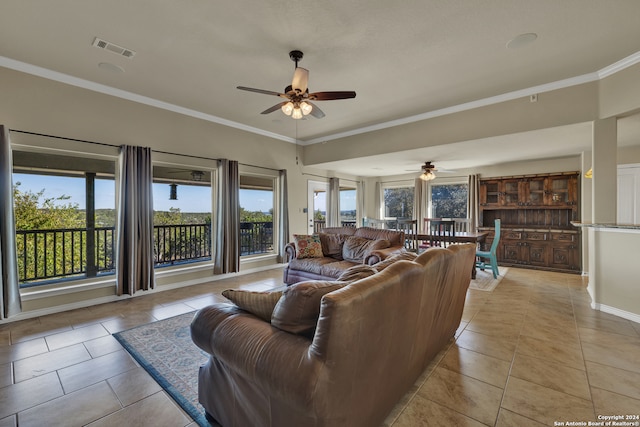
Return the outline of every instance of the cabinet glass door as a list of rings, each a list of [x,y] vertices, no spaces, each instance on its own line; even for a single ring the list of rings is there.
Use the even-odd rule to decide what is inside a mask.
[[[486,188],[486,199],[485,203],[490,204],[498,204],[499,202],[499,186],[498,182],[488,182],[485,184]]]
[[[528,190],[526,196],[527,197],[526,204],[529,205],[544,205],[545,183],[545,179],[541,178],[537,179],[531,179],[527,182]]]
[[[554,205],[559,204],[566,204],[570,201],[569,190],[569,177],[551,177],[550,180],[550,188],[549,190],[550,204]]]
[[[504,201],[503,201],[505,205],[518,205],[519,199],[519,180],[505,180],[504,185]]]

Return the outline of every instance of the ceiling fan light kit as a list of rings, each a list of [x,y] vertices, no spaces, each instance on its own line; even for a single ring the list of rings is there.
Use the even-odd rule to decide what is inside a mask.
[[[430,163],[432,162],[425,162],[425,163],[422,167],[423,172],[422,173],[419,177],[420,179],[424,181],[428,181],[432,180],[436,178],[436,176],[434,172],[435,171],[435,167]]]
[[[237,89],[270,95],[276,95],[287,100],[275,105],[262,112],[261,114],[268,114],[279,109],[285,114],[295,119],[300,119],[305,116],[310,115],[318,119],[325,116],[324,112],[310,101],[323,101],[356,98],[356,91],[330,91],[309,93],[308,84],[309,71],[304,68],[298,67],[298,62],[302,59],[303,55],[302,51],[294,50],[289,53],[291,60],[295,62],[295,68],[291,86],[286,87],[283,93],[260,89],[241,86],[237,86]]]

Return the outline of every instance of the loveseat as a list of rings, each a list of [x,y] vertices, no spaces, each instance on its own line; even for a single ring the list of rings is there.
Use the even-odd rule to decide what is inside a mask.
[[[382,271],[368,277],[348,283],[332,281],[307,281],[290,286],[276,296],[270,323],[264,310],[257,316],[232,304],[220,303],[200,309],[191,325],[192,340],[211,356],[199,373],[199,399],[209,418],[215,419],[224,427],[251,426],[306,427],[379,427],[398,402],[409,390],[434,357],[447,346],[459,326],[470,279],[469,270],[474,261],[475,244],[462,244],[430,249],[411,261],[401,260],[391,264]],[[303,326],[295,332],[291,332],[297,318]],[[329,291],[318,297],[317,290]],[[311,319],[312,329],[306,329]]]
[[[352,227],[330,227],[324,229],[316,235],[310,236],[302,235],[294,235],[294,242],[288,243],[285,248],[289,264],[284,268],[283,279],[285,284],[291,284],[306,280],[331,280],[336,279],[346,270],[358,264],[365,264],[372,265],[384,259],[390,255],[404,250],[405,236],[403,231],[390,230],[367,227],[356,228]],[[303,251],[311,245],[318,245],[322,246],[313,250]]]

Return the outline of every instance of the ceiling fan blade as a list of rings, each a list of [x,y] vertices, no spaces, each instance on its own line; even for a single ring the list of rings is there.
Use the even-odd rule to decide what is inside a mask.
[[[356,98],[356,91],[326,91],[324,92],[317,92],[309,94],[309,99],[314,100],[320,101],[329,100],[334,100]]]
[[[277,104],[271,107],[266,110],[265,110],[260,114],[268,114],[280,109],[282,109],[280,108],[288,102],[289,101],[285,101]]]
[[[306,68],[296,67],[293,78],[291,87],[299,93],[304,93],[307,91],[309,71]]]
[[[307,101],[307,103],[311,105],[313,107],[310,113],[310,115],[314,117],[319,119],[325,117],[325,114],[317,105]]]
[[[237,89],[253,92],[258,93],[269,95],[272,95],[286,97],[285,95],[278,92],[260,89],[247,87],[239,86],[237,86]]]

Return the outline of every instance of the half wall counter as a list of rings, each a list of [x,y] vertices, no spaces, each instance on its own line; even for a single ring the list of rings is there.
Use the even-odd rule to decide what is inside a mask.
[[[592,300],[592,308],[612,314],[635,322],[640,323],[640,225],[626,224],[607,224],[571,222],[574,226],[582,228],[587,237],[588,243],[588,272],[589,276],[588,291]]]

